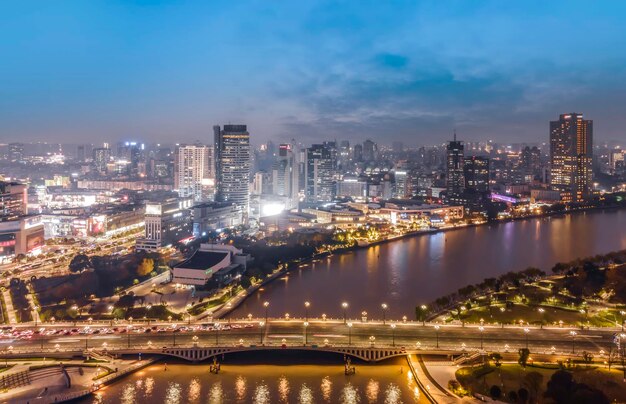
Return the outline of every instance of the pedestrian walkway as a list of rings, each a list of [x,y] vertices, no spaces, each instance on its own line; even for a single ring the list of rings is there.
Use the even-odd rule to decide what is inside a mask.
[[[462,402],[462,400],[448,392],[436,383],[434,383],[430,380],[429,376],[421,364],[420,361],[416,355],[409,355],[408,357],[409,364],[414,375],[418,381],[432,398],[437,404],[454,404]]]
[[[3,296],[6,308],[6,313],[4,313],[7,317],[9,325],[10,324],[17,324],[17,320],[14,309],[12,301],[9,290],[8,289],[3,291]]]

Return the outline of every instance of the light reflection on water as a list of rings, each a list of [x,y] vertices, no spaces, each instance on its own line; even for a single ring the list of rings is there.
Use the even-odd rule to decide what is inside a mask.
[[[343,366],[323,364],[317,365],[235,365],[223,364],[220,375],[210,374],[207,365],[168,365],[168,371],[163,373],[161,365],[154,365],[104,388],[96,395],[82,401],[92,403],[166,403],[170,404],[185,403],[298,403],[302,404],[317,403],[382,403],[389,404],[419,402],[422,400],[410,372],[403,372],[401,367],[407,363],[400,360],[375,365],[357,364],[357,374],[349,376],[344,375]]]

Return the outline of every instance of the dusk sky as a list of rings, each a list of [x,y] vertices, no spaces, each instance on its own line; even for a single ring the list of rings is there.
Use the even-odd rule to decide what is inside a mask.
[[[146,141],[181,142],[212,141],[212,124],[247,123],[254,142],[295,138],[306,143],[327,139],[363,140],[366,136],[385,144],[398,139],[408,145],[435,144],[449,139],[455,127],[461,139],[524,142],[547,141],[548,121],[565,112],[582,112],[593,121],[596,140],[626,139],[626,1],[301,1],[16,1],[3,1],[0,10],[0,142],[19,141],[98,142],[130,138]]]

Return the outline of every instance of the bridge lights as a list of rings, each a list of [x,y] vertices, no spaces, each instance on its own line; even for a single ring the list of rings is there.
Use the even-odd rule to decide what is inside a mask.
[[[193,343],[194,347],[197,347],[199,338],[198,337],[197,335],[194,335],[192,338]]]
[[[361,314],[361,319],[363,323],[366,323],[367,321],[367,315],[368,315],[367,311],[362,311]]]
[[[374,336],[370,336],[369,339],[371,348],[372,347],[373,347],[375,342],[375,338]]]

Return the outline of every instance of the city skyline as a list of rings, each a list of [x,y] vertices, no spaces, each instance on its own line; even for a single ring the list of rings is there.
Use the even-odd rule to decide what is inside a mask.
[[[7,40],[0,47],[9,56],[3,70],[4,103],[0,109],[0,140],[72,142],[79,138],[91,142],[104,138],[138,138],[157,142],[175,138],[187,143],[211,137],[211,126],[219,122],[240,122],[248,125],[252,140],[282,142],[295,137],[312,144],[317,139],[365,139],[401,141],[410,146],[445,142],[455,128],[464,140],[492,139],[497,142],[542,142],[548,130],[546,122],[567,111],[583,111],[594,120],[597,142],[623,139],[624,118],[619,109],[624,100],[621,76],[626,62],[623,52],[625,35],[620,19],[625,5],[564,2],[509,4],[490,2],[459,4],[453,9],[427,3],[388,3],[363,7],[358,3],[270,5],[260,3],[171,5],[158,3],[119,4],[69,3],[48,8],[25,3],[4,7],[8,22],[0,31]]]

